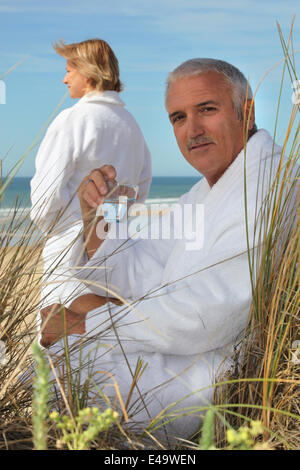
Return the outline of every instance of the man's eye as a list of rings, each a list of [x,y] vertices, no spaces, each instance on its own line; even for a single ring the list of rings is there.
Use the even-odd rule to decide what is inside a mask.
[[[181,121],[179,120],[183,119],[183,115],[176,115],[176,116],[172,118],[172,123],[175,124],[175,123]]]
[[[217,109],[214,107],[204,107],[206,108],[201,108],[200,111],[205,113],[214,111]]]

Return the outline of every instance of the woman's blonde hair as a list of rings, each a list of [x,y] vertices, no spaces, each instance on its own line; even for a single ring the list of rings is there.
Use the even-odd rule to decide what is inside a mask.
[[[97,39],[91,39],[78,43],[66,44],[61,40],[53,45],[56,52],[70,62],[72,66],[78,70],[84,77],[88,78],[92,87],[96,90],[102,91],[109,90],[120,92],[123,88],[122,84],[119,77],[119,66],[118,61],[114,53],[108,43],[103,40],[95,38]]]

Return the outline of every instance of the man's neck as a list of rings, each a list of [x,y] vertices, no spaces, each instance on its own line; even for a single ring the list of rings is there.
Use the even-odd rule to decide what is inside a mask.
[[[237,153],[237,154],[230,164],[223,172],[223,173],[216,176],[212,178],[206,177],[208,183],[211,188],[212,188],[223,175],[236,159],[240,152]],[[251,137],[256,133],[258,129],[257,128],[255,124],[251,130],[249,130],[247,137],[247,143]]]

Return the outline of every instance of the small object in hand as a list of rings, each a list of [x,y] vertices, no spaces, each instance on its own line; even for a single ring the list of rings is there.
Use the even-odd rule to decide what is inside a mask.
[[[127,212],[128,207],[132,204],[137,201],[138,185],[122,185],[115,182],[108,181],[106,183],[108,188],[108,192],[104,199],[104,203],[98,207],[96,215],[99,216],[103,216],[107,222],[119,222],[123,219]]]

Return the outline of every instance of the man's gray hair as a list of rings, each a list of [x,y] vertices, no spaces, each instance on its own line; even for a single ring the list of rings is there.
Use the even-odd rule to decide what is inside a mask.
[[[253,95],[251,88],[248,81],[242,73],[234,66],[224,61],[210,58],[194,58],[183,63],[176,68],[168,75],[166,85],[166,98],[168,93],[170,85],[175,80],[213,71],[222,74],[227,81],[232,91],[232,100],[233,106],[239,120],[243,122],[244,114],[244,104],[246,99],[252,99]],[[254,125],[254,126],[256,130],[256,125]]]

